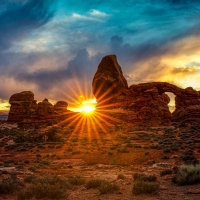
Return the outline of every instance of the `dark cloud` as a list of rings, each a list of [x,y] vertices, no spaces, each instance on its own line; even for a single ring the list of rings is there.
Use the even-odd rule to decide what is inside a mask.
[[[61,69],[50,71],[42,69],[32,73],[27,73],[25,72],[17,74],[16,79],[19,81],[28,82],[37,84],[40,89],[43,90],[48,90],[52,87],[58,84],[63,84],[63,82],[66,82],[71,79],[78,79],[81,81],[86,80],[91,86],[91,80],[94,75],[96,69],[102,57],[102,55],[98,54],[94,56],[89,56],[89,52],[85,49],[81,49],[83,50],[78,51],[77,55],[73,59],[68,62],[67,66],[62,67]]]
[[[55,0],[36,0],[38,1],[33,0],[30,0],[26,1],[18,1],[18,3],[12,3],[12,4],[8,1],[6,4],[4,0],[4,4],[9,8],[4,10],[0,13],[0,50],[5,50],[9,48],[12,44],[12,42],[21,40],[28,34],[33,30],[47,23],[53,16],[54,12],[50,8],[50,7],[54,1]]]

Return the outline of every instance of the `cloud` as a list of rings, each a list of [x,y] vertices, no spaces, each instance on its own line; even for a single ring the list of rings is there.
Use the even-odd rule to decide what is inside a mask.
[[[85,49],[81,49],[72,60],[69,61],[67,65],[55,70],[40,69],[34,72],[28,73],[24,71],[25,72],[19,73],[17,74],[16,79],[21,82],[29,83],[33,83],[42,91],[50,91],[52,87],[56,87],[58,89],[60,85],[66,84],[69,81],[75,79],[75,80],[79,80],[81,82],[85,81],[85,83],[91,90],[91,81],[95,72],[96,68],[102,57],[102,55],[98,54],[93,56],[89,56],[89,52]],[[81,85],[82,90],[84,90],[85,85]],[[63,89],[62,85],[60,89]]]
[[[92,9],[89,13],[90,15],[98,17],[107,17],[111,15],[104,12],[102,12],[98,10]]]
[[[96,18],[90,17],[83,15],[81,15],[77,13],[73,13],[71,17],[74,19],[79,20],[86,20],[93,21],[104,22],[101,20]]]
[[[6,49],[10,48],[14,41],[18,41],[21,40],[27,36],[27,34],[41,26],[42,26],[48,22],[53,17],[54,13],[50,8],[54,0],[44,0],[46,1],[40,0],[37,1],[33,0],[28,0],[26,1],[21,1],[17,3],[3,2],[5,6],[9,7],[9,9],[7,9],[3,10],[0,14],[0,51],[6,50]]]

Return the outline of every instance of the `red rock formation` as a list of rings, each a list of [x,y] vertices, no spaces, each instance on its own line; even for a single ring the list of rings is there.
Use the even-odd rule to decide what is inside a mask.
[[[158,124],[163,123],[167,123],[171,121],[171,114],[169,110],[169,108],[167,104],[169,103],[169,98],[167,94],[162,94],[160,95],[158,90],[157,87],[153,86],[151,87],[147,87],[150,86],[146,84],[146,88],[144,84],[140,84],[136,85],[132,85],[129,89],[129,92],[124,100],[123,104],[124,108],[130,111],[134,111],[133,116],[135,116],[131,118],[132,122],[156,121]]]
[[[116,103],[121,102],[124,97],[125,96],[123,92],[124,90],[128,88],[127,82],[123,75],[121,68],[118,63],[115,55],[110,55],[103,58],[99,65],[96,73],[93,79],[92,85],[92,89],[93,93],[97,100],[98,106],[106,105],[109,106],[113,105],[116,106]]]
[[[48,103],[48,99],[45,99],[41,102],[37,104],[36,102],[38,101],[34,100],[34,95],[33,93],[29,91],[24,91],[26,92],[17,93],[11,96],[9,100],[9,102],[11,105],[9,114],[8,119],[8,121],[12,122],[16,122],[33,123],[38,122],[42,120],[54,119],[58,117],[58,118],[67,111],[67,106],[68,106],[67,102],[63,101],[58,101],[54,107],[49,101]]]
[[[59,113],[63,113],[67,111],[67,109],[68,103],[65,101],[58,101],[54,106],[54,108],[55,112]]]
[[[54,107],[49,101],[48,103],[48,99],[45,98],[42,102],[38,103],[38,117],[46,117],[44,118],[48,117],[47,118],[51,117],[54,113]]]
[[[9,102],[11,105],[9,114],[8,119],[8,121],[14,121],[16,122],[21,121],[25,118],[28,118],[30,115],[35,114],[35,113],[37,109],[37,104],[35,100],[34,99],[34,95],[32,92],[28,91],[23,91],[25,92],[17,93],[15,94],[10,97]]]
[[[98,67],[97,71],[94,77],[92,87],[93,93],[97,100],[98,106],[104,105],[104,109],[112,106],[112,108],[121,108],[126,110],[130,113],[125,115],[124,119],[132,122],[137,121],[156,121],[159,123],[163,123],[171,121],[171,118],[173,121],[196,120],[200,120],[200,92],[193,89],[194,88],[189,87],[185,89],[180,88],[172,84],[165,82],[161,82],[143,83],[136,85],[132,85],[127,89],[127,83],[124,77],[120,67],[117,61],[116,56],[111,55],[103,58],[101,62]],[[171,114],[168,107],[168,103],[170,102],[170,98],[168,96],[165,92],[172,92],[175,96],[175,111]],[[123,110],[122,112],[119,116],[123,115]]]

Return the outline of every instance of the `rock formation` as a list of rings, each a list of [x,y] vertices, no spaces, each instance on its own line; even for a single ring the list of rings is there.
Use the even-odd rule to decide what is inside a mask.
[[[38,103],[38,116],[41,117],[49,117],[53,115],[54,113],[54,107],[49,101],[48,103],[48,99],[45,98],[42,102]]]
[[[11,105],[9,114],[8,119],[8,121],[12,121],[17,122],[21,121],[25,118],[29,118],[31,115],[35,115],[35,114],[37,111],[37,104],[35,100],[34,99],[34,95],[32,92],[28,91],[24,91],[24,92],[14,94],[10,97],[9,102]]]
[[[128,85],[126,80],[123,75],[121,68],[118,63],[115,55],[109,55],[105,57],[104,57],[100,63],[98,67],[97,71],[93,79],[92,86],[92,91],[98,102],[98,106],[102,107],[103,106],[105,105],[109,107],[112,106],[116,106],[117,103],[122,101],[125,96],[124,92],[123,91],[127,89]]]
[[[24,91],[26,92],[17,93],[11,96],[9,100],[9,102],[11,105],[9,114],[8,119],[8,121],[13,122],[22,122],[33,123],[37,121],[48,119],[54,119],[67,112],[67,106],[68,106],[67,102],[63,101],[58,101],[54,106],[47,100],[49,99],[45,99],[37,104],[37,100],[34,100],[34,95],[33,93],[29,91]]]
[[[178,87],[172,84],[165,82],[160,82],[144,83],[128,86],[126,80],[123,75],[121,68],[118,63],[115,55],[110,55],[103,58],[98,67],[92,83],[92,91],[97,100],[97,107],[104,112],[108,111],[113,114],[114,117],[119,116],[119,118],[126,122],[150,123],[154,122],[158,124],[174,121],[180,122],[181,121],[191,120],[200,121],[200,92],[195,90],[191,87],[184,89]],[[54,106],[46,99],[37,104],[33,93],[29,91],[18,93],[11,96],[9,102],[11,106],[9,114],[8,121],[21,122],[25,120],[32,122],[35,120],[53,119],[56,117],[63,116],[67,111],[68,102],[62,101],[58,101]],[[165,92],[172,92],[175,96],[175,112],[170,113],[168,105],[170,99]],[[69,114],[73,115],[73,111]]]
[[[54,106],[54,110],[58,113],[65,113],[67,110],[68,103],[65,101],[58,101]]]
[[[127,84],[120,67],[117,62],[116,56],[112,55],[113,56],[107,56],[103,58],[99,65],[96,73],[93,80],[93,93],[97,100],[98,105],[96,106],[101,106],[103,102],[105,108],[111,106],[112,104],[112,108],[120,108],[124,110],[120,115],[124,115],[124,120],[127,120],[131,122],[147,122],[153,121],[159,123],[157,124],[169,122],[172,120],[175,121],[196,120],[200,121],[200,92],[195,90],[191,87],[184,89],[178,87],[172,84],[165,82],[161,82],[143,83],[136,85],[131,85],[128,89]],[[171,114],[169,110],[168,103],[170,102],[170,98],[168,96],[165,92],[172,92],[175,96],[175,111]],[[126,109],[127,113],[124,112]]]

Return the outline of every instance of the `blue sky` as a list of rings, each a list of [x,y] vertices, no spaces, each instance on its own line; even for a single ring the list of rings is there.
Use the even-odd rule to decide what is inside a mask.
[[[200,61],[200,17],[199,13],[200,9],[200,2],[196,0],[128,0],[124,1],[118,0],[89,0],[85,1],[75,0],[2,0],[0,7],[0,83],[2,87],[0,89],[0,100],[4,102],[14,93],[30,90],[34,93],[37,100],[48,98],[52,100],[63,100],[72,101],[82,95],[91,97],[91,85],[94,74],[103,56],[110,54],[116,54],[124,74],[128,81],[129,85],[142,82],[159,81],[167,81],[184,88],[190,86],[199,89],[200,81],[199,71]],[[1,108],[6,106],[3,103]]]

